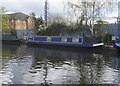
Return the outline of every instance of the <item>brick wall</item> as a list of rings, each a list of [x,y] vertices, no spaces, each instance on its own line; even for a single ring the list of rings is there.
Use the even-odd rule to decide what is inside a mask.
[[[34,29],[34,22],[29,16],[28,21],[28,29]]]
[[[29,17],[27,21],[21,20],[13,20],[9,21],[11,22],[10,26],[11,28],[15,28],[17,30],[32,29],[34,29],[34,23],[32,19],[30,18]]]

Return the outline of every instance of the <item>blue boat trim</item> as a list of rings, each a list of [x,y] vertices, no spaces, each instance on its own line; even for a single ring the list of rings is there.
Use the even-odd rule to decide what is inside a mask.
[[[116,46],[120,48],[120,43],[115,43]]]
[[[118,38],[116,38],[116,41],[115,46],[119,48],[120,48],[120,39]]]

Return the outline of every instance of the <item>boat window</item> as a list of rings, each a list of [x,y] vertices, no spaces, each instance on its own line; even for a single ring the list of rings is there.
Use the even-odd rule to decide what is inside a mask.
[[[61,42],[61,37],[52,37],[52,41],[55,42]]]
[[[37,41],[47,41],[47,37],[34,37],[34,40]]]
[[[82,38],[79,38],[79,43],[82,43]]]
[[[67,38],[67,42],[72,42],[72,38]]]

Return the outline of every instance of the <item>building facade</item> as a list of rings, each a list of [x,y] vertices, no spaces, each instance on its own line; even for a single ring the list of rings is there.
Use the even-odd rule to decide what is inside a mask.
[[[13,28],[17,30],[29,29],[33,29],[34,27],[34,22],[31,17],[25,14],[21,13],[12,13],[14,14],[9,14],[9,21],[11,24],[10,23],[11,27],[12,28]]]
[[[20,13],[17,13],[9,14],[9,16],[10,27],[8,28],[13,29],[14,29],[18,32],[17,33],[18,38],[24,38],[24,36],[29,35],[30,35],[31,31],[33,31],[34,27],[34,22],[32,18],[32,17],[29,16],[25,14],[18,12]]]
[[[118,37],[119,35],[119,28],[117,23],[115,24],[109,24],[105,25],[102,29],[104,32],[108,32],[112,34],[114,36]]]

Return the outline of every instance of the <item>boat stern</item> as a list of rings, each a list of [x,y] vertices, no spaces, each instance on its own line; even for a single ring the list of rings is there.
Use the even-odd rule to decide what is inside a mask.
[[[102,46],[105,44],[103,43],[95,43],[97,44],[93,44],[93,47],[97,47]]]

